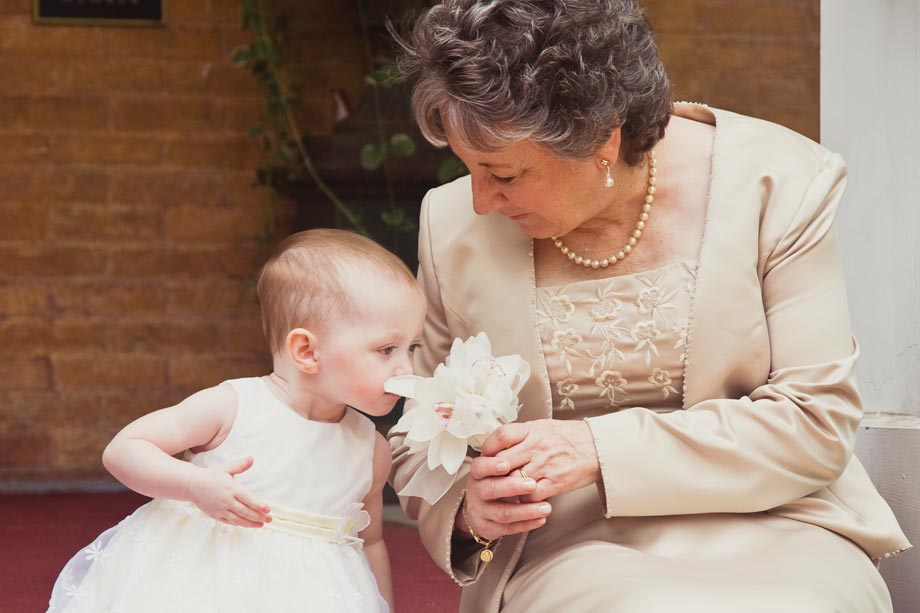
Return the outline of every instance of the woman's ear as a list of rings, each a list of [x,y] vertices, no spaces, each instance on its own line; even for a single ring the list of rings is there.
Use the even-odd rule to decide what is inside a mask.
[[[295,328],[289,332],[286,338],[286,347],[288,355],[292,362],[299,371],[306,374],[315,374],[319,367],[317,358],[315,354],[316,346],[316,337],[310,330],[303,328]]]
[[[599,168],[603,166],[602,160],[607,160],[611,168],[615,166],[620,156],[620,152],[622,143],[622,128],[615,129],[610,137],[599,147],[594,156],[594,161]]]

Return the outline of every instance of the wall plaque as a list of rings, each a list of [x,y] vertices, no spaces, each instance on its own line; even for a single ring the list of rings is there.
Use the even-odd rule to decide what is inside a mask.
[[[165,24],[166,14],[166,0],[33,0],[33,19],[35,23],[57,25],[120,26],[161,26]]]

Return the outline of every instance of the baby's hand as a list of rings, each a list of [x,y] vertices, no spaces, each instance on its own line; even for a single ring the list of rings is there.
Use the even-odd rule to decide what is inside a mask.
[[[256,528],[271,520],[270,509],[268,505],[252,496],[249,491],[234,481],[233,476],[249,469],[253,464],[253,457],[249,457],[201,469],[189,484],[189,500],[208,516],[225,523],[238,526]]]

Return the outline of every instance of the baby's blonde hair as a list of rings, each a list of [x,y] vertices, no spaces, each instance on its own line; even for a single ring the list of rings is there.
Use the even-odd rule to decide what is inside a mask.
[[[257,290],[261,305],[263,332],[273,354],[278,353],[283,347],[289,332],[297,327],[319,328],[334,314],[346,314],[355,310],[343,279],[350,273],[362,272],[385,277],[418,288],[414,275],[402,260],[373,240],[349,231],[333,229],[313,229],[290,235],[278,244],[262,268],[258,278]]]

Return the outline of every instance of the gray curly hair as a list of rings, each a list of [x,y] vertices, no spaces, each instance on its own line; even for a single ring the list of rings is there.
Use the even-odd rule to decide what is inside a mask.
[[[624,161],[636,166],[663,135],[672,111],[670,88],[647,18],[634,0],[446,0],[424,12],[404,39],[390,29],[402,51],[400,69],[415,82],[412,100],[415,117],[425,138],[437,147],[447,146],[442,114],[464,142],[479,150],[489,151],[528,138],[560,156],[575,159],[589,158],[618,128],[622,128]]]

